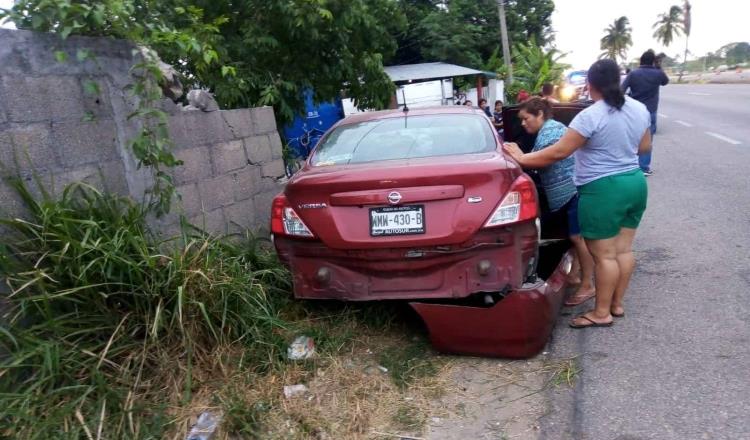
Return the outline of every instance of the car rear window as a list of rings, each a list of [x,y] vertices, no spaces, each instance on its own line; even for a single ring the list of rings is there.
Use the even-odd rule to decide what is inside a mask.
[[[311,162],[313,166],[349,164],[377,161],[478,153],[494,151],[496,147],[494,135],[484,117],[477,115],[421,115],[395,118],[381,119],[341,126],[329,134],[316,149]]]

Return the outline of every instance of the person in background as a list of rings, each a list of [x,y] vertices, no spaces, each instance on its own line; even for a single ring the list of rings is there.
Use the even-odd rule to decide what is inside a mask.
[[[632,244],[647,204],[648,189],[645,177],[639,166],[638,156],[649,151],[651,146],[650,117],[645,105],[624,95],[620,85],[619,68],[614,61],[605,59],[595,62],[588,71],[587,77],[593,104],[577,114],[560,140],[547,148],[526,154],[514,143],[504,143],[504,150],[522,166],[530,168],[543,168],[575,154],[575,170],[574,181],[579,194],[578,217],[581,234],[595,262],[596,303],[593,309],[573,319],[569,325],[574,328],[607,327],[613,325],[613,317],[623,317],[625,313],[623,301],[635,266]]]
[[[524,89],[522,89],[518,92],[516,100],[519,104],[529,99],[531,95]]]
[[[636,100],[644,104],[650,113],[651,123],[650,128],[652,136],[657,132],[657,115],[660,87],[668,84],[669,80],[667,76],[660,68],[655,65],[656,61],[656,56],[653,50],[650,49],[643,53],[640,59],[640,66],[629,73],[622,84],[622,88],[624,92]],[[639,156],[639,166],[646,176],[654,174],[651,168],[652,154],[650,151]]]
[[[492,119],[494,117],[493,116],[490,110],[486,99],[482,97],[479,101],[479,108],[482,109],[487,116]]]
[[[658,69],[662,69],[662,63],[663,61],[667,56],[664,52],[657,54],[655,58],[654,66],[658,68]]]
[[[560,161],[539,169],[539,174],[550,212],[563,212],[567,219],[569,236],[574,245],[575,251],[570,280],[571,284],[579,284],[577,292],[564,304],[568,306],[575,306],[583,303],[595,297],[595,289],[593,284],[594,266],[594,261],[581,235],[578,220],[578,195],[573,179],[575,162],[574,157],[570,156]],[[556,143],[564,134],[567,128],[564,124],[552,119],[552,107],[549,101],[539,97],[533,97],[520,104],[518,116],[524,129],[530,134],[536,134],[536,138],[532,152],[540,151]]]
[[[553,97],[554,92],[555,88],[553,84],[549,83],[545,83],[542,87],[541,95],[542,99],[543,99],[553,104],[559,103],[559,101]]]
[[[493,124],[498,133],[502,140],[504,137],[504,129],[502,113],[503,109],[503,102],[500,100],[496,100],[493,115]]]
[[[463,105],[468,107],[472,107],[473,105],[472,101],[468,100],[466,100]]]

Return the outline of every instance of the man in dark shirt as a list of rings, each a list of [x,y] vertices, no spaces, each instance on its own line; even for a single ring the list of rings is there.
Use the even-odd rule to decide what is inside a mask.
[[[640,66],[628,74],[622,85],[623,90],[633,98],[643,103],[647,108],[650,113],[651,119],[651,132],[652,136],[655,134],[657,126],[657,115],[660,87],[668,84],[669,80],[666,74],[658,67],[654,65],[656,56],[653,50],[649,49],[648,51],[644,52],[640,59]],[[652,174],[651,166],[651,152],[639,156],[640,167],[647,176]]]

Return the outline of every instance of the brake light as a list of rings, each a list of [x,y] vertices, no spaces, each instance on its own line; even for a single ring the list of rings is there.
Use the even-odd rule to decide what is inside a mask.
[[[271,230],[273,234],[306,237],[313,237],[311,230],[307,227],[299,216],[289,204],[287,198],[282,194],[274,199],[272,204],[271,223]]]
[[[523,174],[515,180],[507,194],[487,221],[484,227],[491,227],[509,224],[527,220],[535,219],[538,215],[538,209],[536,191],[533,181],[527,175]]]

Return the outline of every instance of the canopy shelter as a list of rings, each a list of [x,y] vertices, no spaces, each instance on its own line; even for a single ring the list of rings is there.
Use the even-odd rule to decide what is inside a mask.
[[[448,63],[442,62],[433,62],[431,63],[425,63],[401,65],[389,66],[383,67],[386,73],[396,85],[400,87],[412,84],[433,81],[444,81],[448,80],[450,89],[445,91],[443,98],[453,100],[452,79],[456,77],[469,76],[475,76],[477,79],[477,95],[480,100],[483,96],[483,78],[496,78],[495,72],[488,72]],[[397,99],[401,99],[400,95]]]

